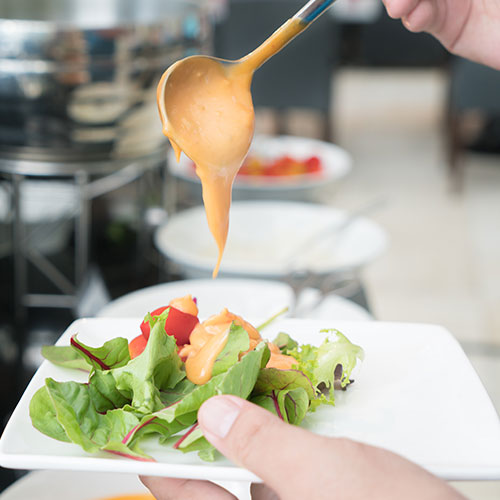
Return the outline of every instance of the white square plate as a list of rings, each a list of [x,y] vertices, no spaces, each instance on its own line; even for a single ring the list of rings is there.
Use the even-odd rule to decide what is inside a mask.
[[[355,374],[355,383],[346,391],[337,393],[335,407],[322,407],[305,419],[303,426],[326,436],[345,436],[395,451],[447,480],[500,480],[500,422],[486,391],[461,348],[451,334],[441,327],[435,325],[374,322],[333,322],[329,320],[304,320],[289,319],[275,322],[264,331],[265,337],[272,339],[280,331],[286,331],[300,343],[319,344],[325,336],[318,331],[324,328],[338,328],[353,342],[365,349],[365,359]],[[32,396],[48,376],[58,380],[86,380],[85,374],[61,368],[44,362],[31,381],[13,414],[0,441],[0,465],[12,468],[115,472],[228,481],[254,481],[257,477],[222,458],[212,463],[203,462],[194,454],[185,454],[159,445],[154,439],[145,443],[143,449],[158,461],[153,463],[124,459],[103,453],[94,455],[87,454],[76,445],[59,442],[43,435],[32,427],[29,416],[29,403]],[[78,332],[81,340],[91,345],[99,345],[112,337],[123,336],[131,339],[139,333],[140,319],[96,318],[76,320],[58,341],[58,345],[67,345],[71,335]]]

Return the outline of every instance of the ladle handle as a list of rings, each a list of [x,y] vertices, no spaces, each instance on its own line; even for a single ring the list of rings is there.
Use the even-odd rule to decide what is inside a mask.
[[[303,7],[297,13],[294,17],[300,20],[304,23],[308,24],[312,22],[320,16],[324,11],[330,7],[335,0],[311,0]]]
[[[235,70],[246,74],[250,74],[261,66],[265,62],[285,46],[289,42],[305,29],[325,11],[335,0],[311,0],[303,7],[291,18],[257,48],[246,56],[239,60]]]

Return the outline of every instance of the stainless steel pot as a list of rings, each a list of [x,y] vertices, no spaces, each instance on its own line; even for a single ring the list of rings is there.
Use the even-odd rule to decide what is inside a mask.
[[[156,86],[163,71],[174,61],[191,53],[210,52],[211,28],[209,20],[200,4],[177,0],[0,0],[0,157],[18,160],[77,161],[109,160],[140,157],[164,145],[156,104]]]

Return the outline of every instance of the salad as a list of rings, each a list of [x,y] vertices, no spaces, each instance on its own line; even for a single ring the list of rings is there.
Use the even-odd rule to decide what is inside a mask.
[[[273,318],[258,328],[226,309],[200,323],[196,301],[188,295],[171,301],[168,305],[148,313],[138,328],[139,335],[131,341],[121,337],[114,338],[97,347],[87,346],[74,334],[69,346],[45,346],[42,351],[43,356],[54,364],[90,373],[87,382],[59,382],[49,377],[30,401],[30,415],[33,426],[45,435],[61,441],[78,444],[84,451],[92,453],[103,451],[137,460],[148,461],[154,460],[140,449],[141,442],[147,438],[156,438],[163,444],[185,452],[197,451],[201,459],[211,461],[215,459],[216,450],[204,437],[197,423],[197,412],[202,403],[214,395],[229,394],[239,396],[265,408],[290,424],[299,424],[309,412],[324,404],[334,405],[334,389],[345,389],[352,382],[350,376],[358,361],[364,357],[362,348],[353,344],[338,330],[322,330],[329,335],[320,346],[299,345],[284,331],[271,342],[262,338],[260,332]]]
[[[324,168],[321,159],[315,155],[310,156],[303,159],[286,154],[270,159],[254,154],[249,154],[244,161],[237,174],[237,177],[289,177],[294,178],[298,176],[309,175],[322,175]],[[196,165],[192,162],[192,168],[195,169]]]

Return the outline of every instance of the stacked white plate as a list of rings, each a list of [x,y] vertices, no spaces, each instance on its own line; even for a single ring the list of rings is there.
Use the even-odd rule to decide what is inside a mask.
[[[383,253],[388,245],[385,230],[369,219],[358,217],[345,229],[336,234],[336,230],[348,216],[347,212],[327,206],[300,202],[242,201],[233,203],[231,208],[229,236],[220,270],[220,277],[284,278],[292,268],[308,269],[324,274],[361,268]],[[204,208],[200,206],[173,215],[164,225],[160,226],[155,235],[155,244],[160,253],[177,265],[183,275],[190,278],[205,278],[210,276],[217,260],[217,247],[208,229]]]

